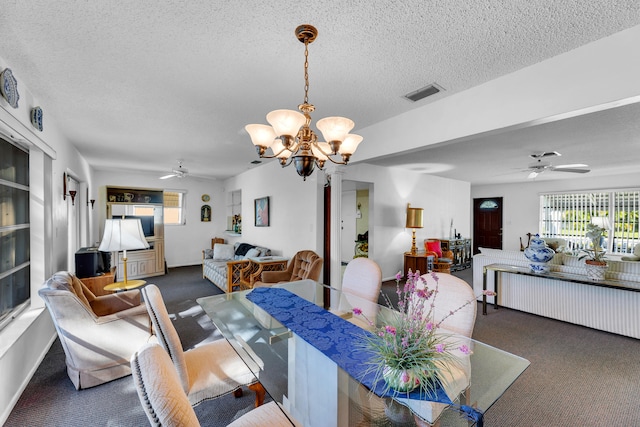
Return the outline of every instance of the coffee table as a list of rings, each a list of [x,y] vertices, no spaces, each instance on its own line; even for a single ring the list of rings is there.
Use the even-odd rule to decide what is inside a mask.
[[[420,402],[404,399],[380,398],[372,394],[322,353],[280,324],[267,313],[246,298],[250,290],[202,298],[197,300],[224,336],[260,381],[271,398],[281,404],[304,426],[332,426],[384,424],[390,420],[413,426],[417,419],[427,419]],[[464,395],[451,397],[483,412],[490,408],[529,365],[527,360],[477,341],[465,338],[473,352],[469,359],[470,384]],[[352,315],[352,307],[360,307],[369,319],[375,319],[389,309],[309,280],[278,285],[344,318],[358,321]],[[442,426],[466,426],[473,425],[455,409],[449,408],[438,415]]]

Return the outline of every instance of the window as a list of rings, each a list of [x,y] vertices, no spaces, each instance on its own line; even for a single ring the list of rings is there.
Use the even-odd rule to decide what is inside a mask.
[[[587,248],[590,240],[585,236],[586,224],[593,222],[605,228],[607,237],[603,243],[608,252],[622,254],[632,252],[635,245],[640,243],[639,230],[640,190],[615,190],[609,191],[562,194],[549,194],[541,195],[540,204],[540,232],[543,237],[561,238],[567,240],[569,249],[576,250]]]
[[[13,317],[28,304],[30,296],[30,231],[29,208],[29,154],[22,149],[0,138],[0,329],[10,322]]]
[[[184,225],[186,221],[184,209],[185,207],[185,196],[186,192],[178,191],[164,191],[164,225]]]

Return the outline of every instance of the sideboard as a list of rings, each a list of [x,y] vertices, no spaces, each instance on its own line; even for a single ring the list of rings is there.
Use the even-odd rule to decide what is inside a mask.
[[[551,272],[545,275],[529,272],[528,261],[520,251],[498,250],[481,248],[481,253],[473,256],[473,285],[476,295],[481,295],[484,287],[498,292],[496,297],[486,297],[486,302],[496,305],[576,324],[600,330],[640,339],[640,316],[637,311],[640,306],[640,262],[633,262],[609,260],[609,268],[606,279],[602,281],[592,281],[584,271],[584,261],[577,257],[557,254],[550,263]]]
[[[452,251],[454,256],[451,268],[452,271],[457,271],[470,268],[472,264],[472,253],[471,238],[458,238],[456,239],[440,239],[443,252],[444,251]]]

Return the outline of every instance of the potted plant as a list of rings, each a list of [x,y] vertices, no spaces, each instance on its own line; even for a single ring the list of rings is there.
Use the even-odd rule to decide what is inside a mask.
[[[606,251],[601,246],[601,240],[606,230],[602,227],[592,223],[586,225],[586,236],[591,240],[592,248],[580,250],[585,253],[578,259],[585,259],[587,274],[592,280],[604,280],[607,264],[605,258]]]

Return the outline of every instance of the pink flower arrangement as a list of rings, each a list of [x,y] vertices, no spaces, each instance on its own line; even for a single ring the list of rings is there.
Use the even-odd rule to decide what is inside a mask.
[[[363,316],[374,329],[372,334],[366,335],[363,346],[374,354],[370,369],[374,370],[377,379],[384,378],[388,388],[393,388],[399,391],[409,391],[419,385],[422,392],[429,393],[434,391],[438,381],[444,384],[445,378],[441,371],[447,367],[458,363],[458,358],[452,353],[455,349],[467,355],[472,353],[467,345],[457,345],[451,335],[439,330],[442,322],[469,304],[474,303],[475,299],[468,301],[438,320],[434,320],[434,309],[438,292],[438,276],[433,272],[430,277],[435,281],[435,286],[429,287],[426,279],[417,272],[410,271],[403,288],[400,284],[402,277],[401,273],[396,274],[396,293],[398,297],[397,307],[393,305],[388,297],[384,295],[387,305],[393,310],[386,313],[378,319],[380,326],[375,325],[367,319],[359,308],[353,308],[354,315]],[[397,372],[399,376],[394,382],[389,380],[390,372]],[[486,292],[488,296],[493,292]],[[401,381],[405,378],[411,380]]]

